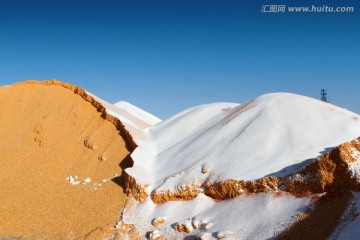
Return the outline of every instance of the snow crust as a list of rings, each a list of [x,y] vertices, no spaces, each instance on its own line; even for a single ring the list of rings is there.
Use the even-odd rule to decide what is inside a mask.
[[[160,205],[154,204],[149,198],[140,204],[131,198],[123,214],[123,221],[129,223],[134,223],[137,230],[140,236],[145,236],[146,232],[151,231],[158,230],[168,239],[182,239],[186,236],[204,236],[204,239],[218,239],[215,237],[228,236],[228,239],[271,239],[274,235],[279,233],[289,227],[293,222],[295,216],[308,208],[312,205],[311,197],[301,198],[297,198],[291,195],[284,193],[280,196],[273,193],[259,193],[261,194],[242,195],[233,199],[217,202],[203,194],[199,194],[196,198],[190,201],[182,201],[170,202]],[[189,227],[190,233],[181,233],[174,230],[174,225],[182,223]],[[155,227],[151,224],[152,220],[161,217],[167,219],[164,223]]]
[[[147,139],[131,155],[134,162],[134,166],[125,170],[141,185],[149,184],[148,192],[156,189],[173,191],[182,185],[191,184],[195,185],[206,180],[221,181],[230,179],[243,180],[252,180],[267,176],[283,176],[299,169],[320,155],[330,150],[341,143],[352,140],[360,135],[360,116],[349,111],[321,101],[298,95],[286,93],[274,93],[261,96],[243,105],[231,103],[219,103],[203,105],[186,110],[172,117],[157,124],[149,129]],[[203,173],[204,167],[207,171]]]

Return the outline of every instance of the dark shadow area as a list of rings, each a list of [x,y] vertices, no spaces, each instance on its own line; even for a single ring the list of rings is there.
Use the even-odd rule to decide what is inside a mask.
[[[150,234],[153,232],[149,231],[145,234],[145,238],[148,239],[150,238]]]
[[[123,139],[124,140],[126,149],[130,152],[134,151],[137,146],[129,132],[126,129],[123,123],[117,118],[106,112],[106,108],[104,108],[103,106],[99,109],[98,107],[97,111],[100,112],[101,112],[101,118],[102,118],[111,122],[116,128],[119,133],[119,134]],[[109,117],[115,119],[113,120],[109,120]]]
[[[309,159],[300,163],[294,164],[286,167],[277,172],[274,172],[267,175],[264,177],[270,177],[274,176],[281,177],[285,176],[285,175],[300,171],[303,168],[309,164],[315,161],[317,159]]]
[[[280,170],[281,171],[274,172],[265,176],[265,177],[269,177],[273,176],[282,177],[288,174],[298,172],[303,168],[309,164],[310,164],[315,161],[316,161],[317,158],[311,158],[313,159],[308,159],[299,163],[288,166]],[[320,155],[322,155],[329,152],[335,148],[336,147],[327,147],[329,148],[325,148],[322,152],[321,150]]]
[[[114,120],[116,121],[115,125],[117,130],[118,130],[120,135],[123,139],[125,142],[125,146],[127,150],[131,153],[134,151],[137,146],[133,139],[131,135],[126,129],[122,122],[118,119]]]
[[[127,169],[125,168],[129,168],[133,166],[133,161],[130,155],[132,154],[130,152],[120,163],[119,165],[122,170]]]
[[[215,232],[214,231],[211,235],[212,237],[217,239],[217,235],[219,234],[219,231]]]
[[[317,202],[314,210],[308,210],[308,217],[303,219],[291,226],[289,230],[285,232],[275,239],[280,240],[286,240],[290,239],[295,240],[306,240],[310,239],[323,240],[327,239],[333,232],[338,225],[340,219],[347,208],[350,202],[353,198],[353,195],[351,191],[339,191],[337,192],[330,192],[320,197],[319,201]]]
[[[172,229],[175,229],[176,223],[174,223],[170,225]]]
[[[127,150],[131,153],[135,150],[137,146],[129,132],[127,131],[123,125],[122,124],[123,129],[117,127],[117,131],[118,129],[119,133],[124,140],[125,142],[125,146]]]
[[[189,235],[185,237],[184,240],[196,240],[197,236],[195,235]]]
[[[132,154],[130,152],[120,163],[119,165],[122,170],[121,176],[113,178],[112,181],[113,182],[122,188],[124,193],[125,193],[125,174],[126,174],[124,170],[133,166],[133,161],[130,155]]]
[[[329,152],[335,148],[337,147],[329,147],[327,148],[326,148],[322,151],[319,153],[322,155]]]

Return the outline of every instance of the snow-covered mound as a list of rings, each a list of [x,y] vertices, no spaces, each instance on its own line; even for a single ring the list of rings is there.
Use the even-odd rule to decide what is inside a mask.
[[[131,154],[135,165],[125,171],[135,179],[137,184],[143,186],[148,186],[146,190],[149,195],[152,191],[161,192],[176,192],[187,186],[187,191],[193,187],[200,188],[205,182],[219,182],[231,179],[249,181],[268,176],[276,176],[281,177],[298,170],[322,154],[330,150],[341,143],[352,140],[360,135],[360,116],[354,113],[327,103],[299,95],[284,93],[275,93],[261,96],[243,105],[228,103],[211,104],[193,108],[185,111],[152,127],[146,141]]]
[[[360,173],[359,169],[360,157],[360,137],[350,142],[343,143],[320,157],[297,172],[286,176],[282,178],[272,177],[279,188],[267,189],[256,186],[257,181],[247,183],[246,188],[253,189],[253,193],[237,194],[237,188],[243,191],[239,183],[235,181],[227,181],[226,183],[232,193],[231,199],[212,196],[206,189],[203,193],[199,193],[192,199],[178,199],[187,201],[169,201],[162,204],[154,203],[153,198],[147,197],[142,203],[130,198],[122,215],[122,219],[126,224],[133,223],[132,228],[141,236],[147,236],[151,240],[163,235],[167,239],[221,239],[225,236],[234,239],[359,239],[359,231],[355,228],[359,222],[359,207]],[[262,178],[259,184],[266,184],[266,178]],[[229,189],[221,188],[221,194]]]
[[[111,104],[100,98],[88,92],[86,92],[90,95],[103,105],[108,113],[117,118],[118,118],[129,132],[137,145],[141,145],[144,140],[145,140],[147,133],[148,128],[160,122],[161,120],[153,115],[127,102],[121,101],[114,104]]]
[[[199,194],[196,198],[190,201],[184,201],[170,202],[159,205],[154,204],[149,198],[142,203],[139,203],[132,199],[130,199],[123,214],[123,221],[127,223],[135,223],[135,225],[138,235],[143,236],[148,232],[165,237],[164,239],[198,239],[205,240],[226,238],[227,239],[270,239],[288,228],[308,210],[313,208],[315,195],[302,198],[298,198],[286,193],[260,193],[262,194],[240,196],[225,201],[217,202],[203,194]],[[152,238],[150,233],[149,239],[158,239],[155,237]]]

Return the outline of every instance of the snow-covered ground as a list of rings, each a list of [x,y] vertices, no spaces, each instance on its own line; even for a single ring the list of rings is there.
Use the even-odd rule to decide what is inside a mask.
[[[153,190],[175,192],[179,187],[196,186],[201,189],[194,199],[186,201],[171,201],[156,205],[149,196],[141,203],[130,197],[121,215],[124,223],[133,224],[139,236],[154,239],[162,235],[168,239],[218,239],[227,237],[229,239],[272,239],[302,218],[305,210],[313,207],[316,195],[297,197],[282,191],[241,195],[227,200],[217,201],[205,195],[201,190],[203,182],[218,182],[231,179],[249,181],[268,176],[283,176],[297,171],[321,155],[342,143],[352,140],[360,136],[360,116],[342,108],[303,96],[285,93],[275,93],[261,96],[243,105],[235,103],[212,103],[191,108],[163,121],[126,102],[119,102],[113,105],[98,99],[107,109],[107,112],[120,119],[133,137],[138,146],[131,156],[134,161],[134,166],[125,170],[141,185],[147,185],[146,191],[149,195]],[[359,212],[359,194],[355,193],[352,208],[343,214],[347,220],[341,224],[330,239],[355,239],[359,236],[357,215],[349,220],[348,216],[355,212]],[[349,166],[354,178],[358,175],[360,165],[356,162]],[[353,153],[358,157],[359,153],[354,149]]]
[[[321,101],[298,95],[285,93],[275,93],[261,96],[243,105],[228,103],[209,104],[189,109],[161,122],[150,128],[148,138],[131,155],[134,161],[134,167],[125,170],[141,185],[150,185],[147,189],[148,193],[154,190],[163,191],[167,190],[174,191],[180,186],[189,184],[200,185],[205,181],[222,181],[230,179],[241,180],[252,180],[267,176],[283,176],[299,169],[323,153],[344,142],[352,140],[360,135],[360,116],[349,111]]]
[[[360,223],[360,193],[358,192],[353,192],[354,197],[346,210],[343,215],[338,226],[333,233],[329,238],[331,240],[335,240],[339,239],[344,240],[353,240],[360,239],[360,227],[359,229]]]
[[[190,201],[183,201],[169,202],[159,205],[154,204],[149,198],[142,203],[137,202],[133,199],[130,200],[123,214],[123,221],[127,223],[134,223],[137,230],[140,236],[144,236],[148,233],[157,230],[168,239],[183,239],[187,236],[192,236],[203,237],[203,239],[215,239],[220,238],[221,234],[227,234],[230,239],[270,239],[291,226],[297,216],[307,209],[312,207],[313,202],[311,197],[297,198],[289,194],[279,192],[275,193],[264,193],[239,196],[235,198],[223,201],[217,202],[203,194],[199,194],[196,198]],[[176,231],[176,227],[181,225],[188,229],[189,233]],[[155,226],[152,224],[157,219],[163,219],[165,223]]]

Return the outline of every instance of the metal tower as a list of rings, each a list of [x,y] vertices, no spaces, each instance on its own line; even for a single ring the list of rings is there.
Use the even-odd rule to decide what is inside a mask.
[[[328,102],[326,103],[330,102],[328,100],[327,93],[327,89],[321,89],[321,101]]]

